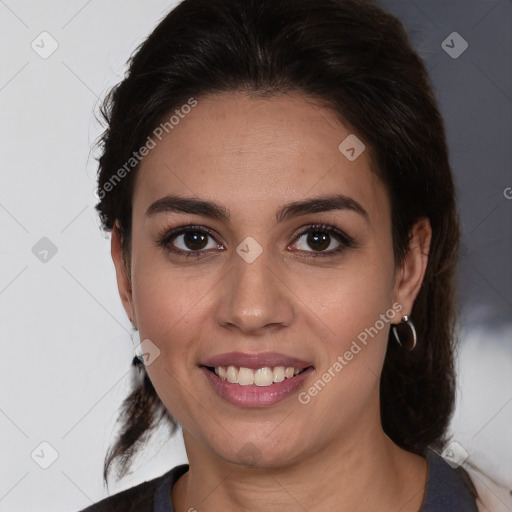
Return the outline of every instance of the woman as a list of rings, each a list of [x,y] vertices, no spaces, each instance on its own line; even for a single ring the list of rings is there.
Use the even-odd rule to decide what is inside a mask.
[[[108,125],[102,139],[97,206],[105,229],[112,232],[112,253],[122,303],[142,342],[134,365],[142,378],[124,405],[122,434],[107,456],[104,477],[115,462],[123,476],[139,444],[159,421],[182,427],[189,464],[178,466],[162,476],[111,497],[85,510],[189,511],[254,510],[476,511],[476,492],[463,469],[452,469],[439,455],[454,402],[453,344],[454,298],[453,280],[460,233],[443,124],[423,63],[411,47],[399,20],[363,0],[186,0],[165,17],[132,58],[128,74],[106,99],[104,114]]]

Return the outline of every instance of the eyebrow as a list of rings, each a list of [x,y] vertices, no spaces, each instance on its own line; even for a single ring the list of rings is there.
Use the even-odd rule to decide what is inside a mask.
[[[368,214],[361,204],[349,197],[341,194],[338,194],[307,199],[307,200],[289,203],[283,206],[276,214],[276,222],[280,223],[293,217],[315,213],[337,210],[348,211],[352,211],[359,214],[367,221],[369,221]],[[148,207],[145,214],[149,217],[162,213],[182,213],[200,215],[226,222],[230,221],[230,214],[228,209],[212,201],[181,197],[174,195],[168,195],[157,200]]]

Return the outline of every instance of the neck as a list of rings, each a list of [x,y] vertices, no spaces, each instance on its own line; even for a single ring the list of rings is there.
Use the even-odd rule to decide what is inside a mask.
[[[358,431],[348,438],[340,434],[337,443],[330,443],[323,448],[293,464],[268,467],[243,467],[229,462],[205,450],[204,445],[190,435],[184,433],[190,469],[175,485],[172,492],[174,505],[177,512],[184,512],[193,510],[215,512],[227,510],[276,512],[291,508],[313,512],[332,510],[343,512],[359,510],[384,512],[388,511],[415,512],[420,508],[426,483],[426,460],[401,449],[382,432],[379,420],[377,428],[369,429],[365,432]]]

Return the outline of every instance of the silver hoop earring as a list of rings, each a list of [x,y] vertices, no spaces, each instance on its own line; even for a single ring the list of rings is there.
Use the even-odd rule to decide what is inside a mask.
[[[133,327],[133,331],[131,334],[132,347],[134,352],[134,356],[132,362],[133,365],[135,366],[144,364],[144,360],[142,355],[140,352],[140,337],[139,333],[137,329]]]
[[[417,337],[415,328],[411,320],[406,315],[401,318],[401,323],[392,326],[392,330],[396,340],[401,347],[408,351],[412,351],[415,347],[417,343]]]

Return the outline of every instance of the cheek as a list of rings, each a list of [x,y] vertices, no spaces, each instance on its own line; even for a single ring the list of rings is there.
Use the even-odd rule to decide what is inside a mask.
[[[314,401],[319,415],[331,409],[333,404],[343,401],[346,414],[359,410],[361,400],[372,393],[382,367],[389,323],[374,331],[377,320],[391,307],[393,259],[370,248],[363,252],[356,253],[331,268],[299,265],[280,269],[280,280],[269,279],[269,286],[282,286],[281,295],[294,309],[295,321],[290,327],[290,337],[298,336],[302,345],[309,345],[308,350],[319,359],[318,377],[330,369],[343,377],[333,378],[333,384]],[[222,297],[234,291],[229,286],[236,286],[236,281],[221,278],[228,273],[226,268],[196,265],[180,268],[149,251],[133,259],[133,295],[141,341],[148,338],[159,348],[159,356],[147,369],[150,378],[162,401],[180,423],[192,431],[199,427],[190,419],[198,414],[190,392],[197,396],[208,396],[208,391],[196,388],[201,383],[191,379],[195,364],[204,353],[204,345],[211,336],[222,337],[222,328],[216,324],[215,310]],[[331,368],[337,362],[342,365],[342,372]]]
[[[147,373],[158,395],[166,407],[181,425],[186,425],[189,430],[194,431],[196,422],[190,420],[194,415],[195,401],[191,399],[191,391],[195,396],[198,390],[192,391],[191,377],[197,369],[193,366],[198,350],[199,329],[203,322],[203,307],[200,282],[190,283],[176,275],[164,275],[154,268],[151,272],[145,273],[134,285],[134,301],[136,305],[140,340],[149,339],[156,347],[158,355],[150,365],[146,366]]]
[[[347,265],[317,279],[301,278],[301,288],[297,293],[305,302],[304,312],[316,328],[317,337],[322,341],[317,347],[322,356],[321,365],[315,378],[323,381],[307,389],[302,397],[304,403],[310,400],[317,414],[326,414],[325,422],[329,421],[329,412],[335,404],[342,404],[345,417],[356,417],[365,402],[375,396],[384,361],[391,322],[394,312],[392,307],[394,264],[392,256],[371,252],[353,258]]]
[[[350,262],[332,271],[302,276],[296,280],[295,287],[296,292],[305,305],[304,311],[314,313],[324,326],[325,330],[332,335],[328,337],[341,345],[355,337],[366,328],[373,326],[378,319],[390,308],[393,294],[393,263],[389,257],[386,262],[379,256],[372,257],[355,255]]]
[[[181,424],[188,423],[187,418],[182,416],[191,406],[189,393],[191,372],[197,370],[195,365],[201,354],[202,348],[199,342],[205,338],[204,331],[205,322],[212,307],[212,298],[215,292],[215,286],[222,286],[215,272],[198,270],[186,271],[172,264],[155,251],[148,250],[134,254],[132,269],[133,299],[141,341],[148,339],[156,346],[155,351],[158,355],[151,364],[146,367],[149,376],[158,394],[166,406]]]
[[[149,266],[150,270],[145,270],[136,274],[133,283],[133,297],[141,339],[149,338],[157,345],[163,353],[173,356],[173,360],[180,358],[194,338],[194,333],[201,324],[199,317],[204,314],[204,308],[207,301],[207,290],[212,286],[198,275],[193,279],[186,279],[181,272],[171,272],[164,266]]]
[[[373,326],[382,314],[391,307],[393,258],[385,258],[376,251],[369,250],[364,253],[354,254],[343,263],[329,269],[300,266],[281,269],[281,277],[291,292],[282,299],[290,302],[296,314],[295,329],[310,331],[308,336],[313,335],[322,340],[323,349],[330,352],[342,350],[361,333]],[[233,286],[232,279],[223,281],[222,276],[227,274],[226,269],[197,265],[181,269],[162,258],[155,258],[148,254],[133,260],[133,297],[141,339],[149,338],[175,362],[201,350],[198,343],[205,338],[203,330],[215,326],[215,306],[224,295],[233,292],[227,286]],[[280,286],[276,280],[269,279],[269,286]]]
[[[181,329],[181,324],[194,318],[201,309],[203,300],[214,287],[216,279],[214,273],[202,266],[184,263],[181,267],[176,263],[171,262],[163,249],[153,247],[148,240],[134,235],[132,268],[133,300],[136,311],[141,336],[162,340],[168,338],[181,339],[174,334]]]

